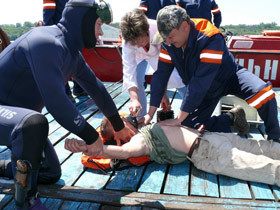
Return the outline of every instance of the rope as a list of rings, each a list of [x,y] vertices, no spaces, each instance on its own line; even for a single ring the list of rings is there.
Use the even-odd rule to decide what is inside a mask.
[[[120,59],[121,61],[122,56],[121,58],[122,55],[119,49],[119,46],[115,45],[113,46],[115,46],[117,50],[120,55],[120,57],[113,61],[108,60],[103,57],[97,52],[95,48],[93,48],[93,50],[98,57],[102,60],[108,63],[113,63],[111,64],[119,62]]]

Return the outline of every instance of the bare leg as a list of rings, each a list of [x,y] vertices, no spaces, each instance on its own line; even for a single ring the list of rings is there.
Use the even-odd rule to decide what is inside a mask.
[[[132,137],[132,139],[127,143],[122,146],[106,145],[103,146],[103,157],[113,159],[127,159],[133,157],[137,157],[145,155],[149,155],[149,150],[144,138],[142,134],[140,133]]]

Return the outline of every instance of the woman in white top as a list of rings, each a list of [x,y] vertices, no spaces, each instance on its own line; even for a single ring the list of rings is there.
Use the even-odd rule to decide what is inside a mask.
[[[137,111],[140,109],[142,114],[136,117],[141,118],[147,113],[147,103],[144,86],[146,69],[147,69],[147,62],[153,71],[154,72],[157,70],[158,61],[161,45],[161,40],[159,35],[157,32],[157,25],[155,20],[148,19],[142,11],[138,9],[134,9],[123,17],[120,25],[123,41],[122,50],[123,72],[123,91],[128,90],[130,95],[131,103],[129,109],[131,115],[136,116]],[[177,88],[182,98],[186,89],[176,69],[174,69],[170,78],[167,89]],[[167,97],[164,97],[162,101],[162,105],[169,106],[169,102]]]

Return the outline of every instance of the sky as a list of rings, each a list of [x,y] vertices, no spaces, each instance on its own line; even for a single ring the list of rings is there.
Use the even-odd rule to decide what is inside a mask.
[[[227,25],[231,24],[235,25],[242,24],[246,24],[250,25],[252,24],[267,23],[276,22],[280,27],[280,0],[216,0],[216,2],[219,6],[222,13],[222,25]],[[36,22],[42,19],[42,10],[43,0],[1,0],[0,24],[7,24],[24,23],[25,21]],[[140,0],[107,0],[111,5],[114,15],[114,22],[119,22],[121,18],[126,12],[138,7]]]

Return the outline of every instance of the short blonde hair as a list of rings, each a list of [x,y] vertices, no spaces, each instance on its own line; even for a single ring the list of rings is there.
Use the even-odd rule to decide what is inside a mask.
[[[149,33],[148,34],[149,28],[149,26],[147,18],[143,11],[139,9],[135,9],[125,14],[125,16],[123,16],[120,25],[121,33],[124,40],[129,42],[130,41],[134,41],[139,37],[147,36]]]

